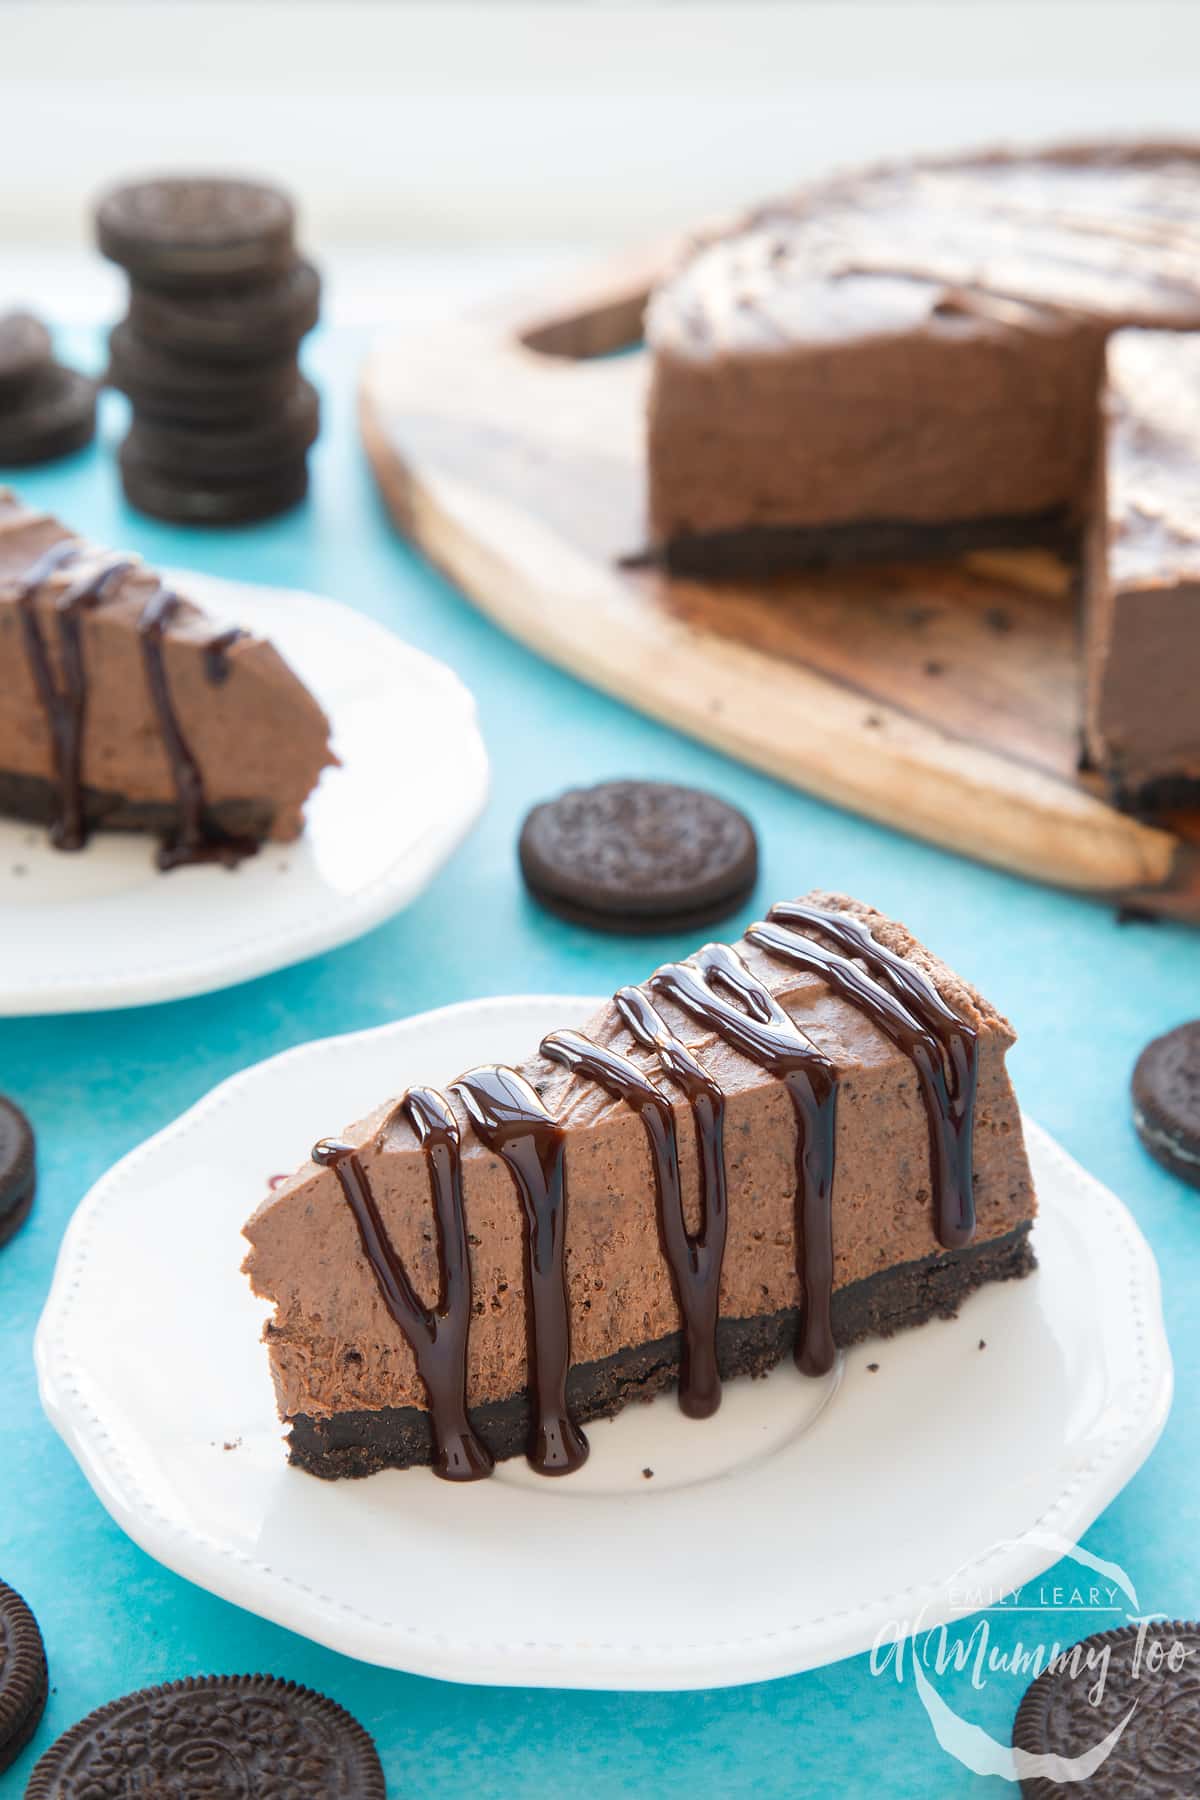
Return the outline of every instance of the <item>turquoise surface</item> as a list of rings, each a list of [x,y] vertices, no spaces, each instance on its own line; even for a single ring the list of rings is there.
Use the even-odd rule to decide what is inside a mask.
[[[710,785],[747,808],[761,832],[764,869],[755,905],[820,884],[862,895],[905,920],[1014,1018],[1022,1034],[1011,1064],[1024,1104],[1131,1207],[1159,1255],[1179,1386],[1172,1419],[1151,1461],[1087,1534],[1087,1547],[1129,1571],[1144,1609],[1186,1618],[1200,1613],[1197,1365],[1200,1355],[1200,1198],[1146,1159],[1130,1130],[1127,1085],[1131,1063],[1147,1038],[1200,1011],[1200,934],[1164,924],[1119,925],[1107,909],[975,866],[829,808],[745,769],[598,695],[506,640],[390,531],[354,434],[352,386],[362,340],[325,333],[309,359],[328,404],[311,504],[293,516],[249,531],[204,533],[160,527],[123,507],[111,452],[120,421],[115,402],[102,448],[12,482],[98,539],[215,573],[326,592],[362,609],[454,666],[476,693],[495,774],[491,806],[472,839],[410,910],[354,945],[244,987],[188,1002],[115,1014],[0,1022],[0,1086],[27,1107],[39,1133],[42,1179],[35,1217],[0,1257],[0,1576],[25,1592],[44,1626],[54,1694],[34,1747],[0,1783],[2,1800],[19,1794],[37,1751],[88,1710],[137,1686],[206,1671],[265,1670],[315,1686],[349,1706],[378,1738],[392,1794],[442,1800],[468,1789],[491,1798],[585,1790],[592,1796],[982,1796],[1016,1791],[998,1779],[975,1779],[940,1750],[911,1681],[872,1675],[866,1658],[759,1686],[673,1696],[472,1689],[371,1669],[328,1652],[214,1598],[161,1569],[115,1528],[38,1407],[30,1347],[64,1225],[88,1186],[118,1158],[233,1072],[306,1039],[378,1023],[448,1002],[491,993],[604,990],[688,944],[596,938],[537,912],[515,877],[514,836],[528,804],[570,782],[633,773]],[[1005,1741],[1023,1680],[994,1673],[977,1692],[966,1674],[939,1685],[974,1720]],[[991,1619],[992,1642],[1009,1648],[1038,1621]],[[697,1544],[697,1579],[720,1582],[720,1548]],[[1068,1612],[1052,1622],[1063,1642],[1094,1628],[1095,1619]],[[1049,1578],[1070,1584],[1077,1572],[1066,1564]],[[780,1540],[781,1562],[801,1548]]]

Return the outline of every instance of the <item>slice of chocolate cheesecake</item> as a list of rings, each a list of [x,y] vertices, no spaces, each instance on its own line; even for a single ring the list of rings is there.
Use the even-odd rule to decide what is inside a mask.
[[[1136,810],[1200,804],[1200,335],[1125,329],[1108,341],[1107,451],[1099,466],[1096,501],[1084,556],[1087,753],[1091,765],[1103,774],[1117,803]]]
[[[327,720],[316,700],[269,642],[247,631],[218,624],[131,555],[103,551],[0,488],[0,774],[0,811],[49,826],[52,842],[62,850],[80,850],[95,829],[145,831],[160,836],[159,867],[207,861],[236,863],[266,839],[292,840],[303,830],[303,805],[325,767],[335,764]]]
[[[649,415],[649,523],[653,547],[679,573],[724,576],[854,557],[949,554],[983,546],[1070,541],[1088,505],[1105,332],[1131,323],[1188,330],[1200,327],[1200,159],[1194,146],[1097,146],[1030,155],[994,155],[866,170],[819,184],[699,246],[651,297],[645,335],[654,358]]]
[[[1023,1275],[1034,1265],[1029,1233],[1035,1205],[1018,1107],[1004,1065],[1013,1029],[981,996],[897,925],[869,907],[833,894],[780,905],[733,947],[711,945],[621,991],[580,1031],[552,1032],[518,1067],[477,1067],[440,1089],[416,1087],[314,1148],[313,1158],[273,1191],[246,1225],[250,1283],[275,1308],[264,1334],[292,1462],[330,1479],[431,1462],[443,1477],[472,1480],[521,1450],[545,1474],[568,1473],[588,1454],[583,1426],[675,1385],[683,1410],[700,1419],[717,1409],[723,1380],[763,1372],[791,1352],[810,1374],[829,1370],[839,1346],[950,1314],[982,1283]]]

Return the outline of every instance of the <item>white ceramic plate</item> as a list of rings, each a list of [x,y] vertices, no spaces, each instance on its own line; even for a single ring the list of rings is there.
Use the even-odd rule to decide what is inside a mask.
[[[181,588],[221,619],[233,620],[269,636],[327,710],[342,768],[326,770],[307,807],[307,828],[295,845],[269,845],[235,871],[205,866],[158,873],[151,840],[134,834],[97,834],[83,854],[67,856],[51,849],[45,831],[0,818],[0,1016],[98,1010],[174,999],[232,985],[352,940],[404,907],[428,882],[479,816],[487,791],[487,764],[472,697],[450,670],[347,606],[310,594],[243,585],[188,573],[176,576]],[[437,768],[437,784],[409,784],[397,804],[397,770]]]
[[[1074,1540],[1148,1455],[1168,1412],[1172,1380],[1153,1256],[1125,1208],[1031,1124],[1028,1129],[1041,1202],[1035,1276],[976,1294],[956,1320],[853,1349],[829,1383],[812,1384],[784,1366],[764,1382],[732,1382],[713,1421],[686,1422],[671,1395],[588,1430],[593,1454],[579,1476],[549,1482],[510,1462],[490,1481],[456,1489],[420,1469],[329,1485],[286,1467],[260,1333],[264,1312],[239,1273],[242,1227],[273,1171],[291,1169],[312,1143],[416,1079],[444,1080],[474,1061],[520,1056],[550,1027],[584,1019],[595,1002],[547,997],[488,1000],[296,1049],[238,1075],[115,1167],[82,1203],[67,1233],[36,1343],[43,1404],[115,1520],[155,1558],[214,1592],[339,1650],[372,1662],[466,1682],[647,1689],[713,1686],[787,1674],[865,1649],[896,1619],[950,1620],[979,1603],[962,1595],[984,1580],[1001,1593],[1057,1560],[1049,1533]]]

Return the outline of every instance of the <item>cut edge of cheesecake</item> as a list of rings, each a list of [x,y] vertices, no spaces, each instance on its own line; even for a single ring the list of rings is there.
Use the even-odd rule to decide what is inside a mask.
[[[621,992],[581,1032],[553,1034],[514,1071],[534,1113],[541,1112],[561,1130],[566,1197],[560,1272],[559,1425],[576,1432],[589,1421],[679,1385],[685,1411],[713,1411],[715,1396],[692,1406],[706,1355],[717,1398],[721,1381],[760,1374],[791,1353],[811,1355],[824,1308],[830,1353],[869,1335],[884,1335],[954,1313],[977,1286],[1027,1274],[1035,1204],[1020,1116],[1004,1065],[1012,1027],[901,926],[839,894],[816,893],[776,909],[733,948],[709,947]],[[381,1105],[278,1185],[244,1227],[253,1292],[274,1304],[264,1334],[291,1462],[321,1477],[367,1475],[385,1467],[444,1466],[446,1431],[436,1428],[415,1332],[399,1324],[388,1283],[409,1281],[416,1312],[431,1318],[446,1293],[445,1248],[430,1204],[438,1190],[430,1158],[430,1089]],[[545,1473],[546,1346],[526,1299],[530,1240],[515,1173],[470,1073],[439,1091],[459,1145],[464,1259],[469,1311],[459,1302],[461,1402],[452,1432],[472,1440],[483,1473],[493,1460],[525,1452]],[[937,1180],[958,1060],[969,1040],[977,1064],[965,1116],[968,1196],[975,1228],[945,1235]],[[930,1048],[928,1032],[903,1048],[852,991],[858,979],[941,1021],[927,1076],[949,1081],[939,1129],[916,1060]],[[798,1179],[797,1147],[820,1142],[820,1109],[799,1112],[790,1081],[831,1070],[836,1110],[827,1168],[832,1196],[812,1210],[813,1192]],[[724,1244],[712,1290],[713,1188],[698,1108],[719,1093],[723,1133]],[[741,1032],[729,1012],[775,1019],[773,1045],[796,1039],[800,1077],[769,1068],[737,1046]],[[685,1238],[674,1232],[647,1119],[666,1110]],[[673,1064],[630,1029],[630,995],[649,1001],[654,1017],[700,1071]],[[689,1010],[701,989],[726,1001],[717,1029]],[[612,1081],[629,1080],[628,1067],[665,1099],[621,1098]],[[783,933],[821,966],[800,967],[777,951]],[[589,1050],[616,1057],[598,1081],[578,1059]],[[710,1309],[700,1280],[683,1278],[680,1250],[703,1272],[707,1254]],[[823,1292],[819,1273],[821,1231],[833,1253]],[[549,1160],[544,1134],[534,1147],[543,1169]]]
[[[1098,460],[1091,517],[1083,560],[1083,624],[1085,648],[1085,729],[1088,764],[1102,776],[1115,803],[1130,811],[1151,812],[1200,805],[1200,510],[1195,497],[1195,473],[1200,453],[1200,335],[1127,328],[1108,339],[1104,456]]]
[[[267,840],[292,841],[303,831],[305,804],[325,768],[337,766],[327,716],[304,683],[266,637],[217,621],[133,555],[105,551],[0,486],[0,654],[11,675],[0,694],[0,812],[48,827],[56,847],[79,850],[95,830],[143,831],[161,838],[160,867],[213,859],[232,864]]]

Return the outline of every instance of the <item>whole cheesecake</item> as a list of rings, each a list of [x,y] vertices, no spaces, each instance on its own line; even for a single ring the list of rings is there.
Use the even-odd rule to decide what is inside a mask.
[[[1049,545],[1074,554],[1082,543],[1089,757],[1119,804],[1139,808],[1200,800],[1195,694],[1200,676],[1200,630],[1192,628],[1200,490],[1186,475],[1200,463],[1200,385],[1191,333],[1200,327],[1200,154],[1194,145],[1084,146],[1026,156],[993,154],[875,169],[831,180],[768,207],[695,248],[650,300],[645,331],[654,362],[649,408],[650,536],[670,570],[699,578],[730,578],[860,558],[939,557],[987,547]],[[1131,372],[1154,364],[1153,394]],[[1129,491],[1132,462],[1136,463],[1140,523]],[[1163,399],[1175,390],[1169,425]]]
[[[449,1479],[473,1479],[522,1450],[542,1473],[568,1473],[587,1456],[585,1424],[674,1386],[687,1413],[702,1418],[717,1410],[724,1381],[763,1372],[790,1353],[812,1375],[830,1369],[838,1346],[952,1314],[975,1287],[1029,1272],[1035,1202],[1018,1109],[1004,1064],[1013,1029],[986,1001],[893,921],[843,896],[816,894],[777,907],[734,946],[711,945],[621,991],[582,1030],[550,1033],[519,1066],[474,1068],[441,1090],[417,1087],[316,1146],[311,1159],[272,1192],[245,1226],[251,1286],[275,1307],[264,1334],[292,1463],[326,1478],[429,1463]]]
[[[57,848],[78,851],[95,829],[151,832],[160,839],[160,867],[207,861],[235,863],[267,839],[291,841],[303,830],[303,806],[325,767],[335,764],[327,718],[309,691],[267,639],[212,619],[132,555],[104,551],[0,488],[0,774],[0,812],[46,825]]]

